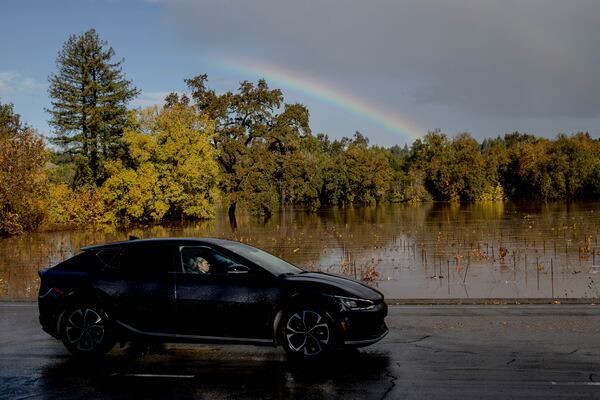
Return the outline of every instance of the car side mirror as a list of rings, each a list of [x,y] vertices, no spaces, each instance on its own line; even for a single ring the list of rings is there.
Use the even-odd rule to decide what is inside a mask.
[[[247,274],[250,272],[250,268],[246,266],[239,264],[235,264],[228,267],[227,275],[236,275]]]

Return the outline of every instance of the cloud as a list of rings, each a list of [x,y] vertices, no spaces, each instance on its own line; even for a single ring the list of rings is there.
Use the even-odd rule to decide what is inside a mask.
[[[414,104],[442,106],[463,113],[507,117],[545,117],[592,118],[600,115],[600,25],[597,17],[600,13],[600,1],[580,0],[569,2],[558,0],[389,0],[370,1],[358,0],[302,0],[292,1],[270,0],[173,0],[163,3],[172,27],[182,39],[208,53],[256,59],[317,76],[321,79],[336,80],[350,87],[368,87],[370,83],[386,81],[391,89],[381,92],[373,87],[370,95],[385,96],[379,100],[393,106],[400,96],[409,96]]]
[[[30,93],[38,91],[46,87],[45,85],[38,82],[35,79],[27,77],[23,77],[20,73],[12,71],[0,71],[0,96],[6,96],[24,92]]]

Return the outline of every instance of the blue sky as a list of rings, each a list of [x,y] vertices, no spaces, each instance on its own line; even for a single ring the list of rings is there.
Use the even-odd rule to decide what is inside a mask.
[[[48,117],[43,108],[48,106],[47,89],[47,77],[56,70],[55,59],[63,43],[70,34],[79,34],[93,27],[115,50],[118,58],[125,57],[124,70],[130,80],[143,91],[145,98],[157,92],[183,89],[183,78],[204,69],[201,65],[190,61],[190,57],[183,57],[184,49],[177,46],[177,41],[170,37],[165,29],[162,6],[158,4],[132,1],[33,1],[7,1],[3,3],[3,12],[0,18],[0,34],[4,38],[0,43],[0,72],[8,76],[5,90],[0,93],[3,102],[13,102],[16,110],[35,127],[47,133],[49,129],[46,123]]]
[[[118,58],[125,57],[124,72],[143,93],[131,105],[136,108],[160,102],[167,92],[186,90],[182,79],[207,72],[210,86],[219,91],[233,90],[241,80],[263,76],[282,89],[287,102],[302,102],[310,108],[313,132],[325,132],[334,137],[349,136],[359,129],[374,143],[388,145],[409,143],[414,136],[439,127],[450,136],[466,130],[480,139],[516,130],[552,137],[561,132],[589,131],[593,137],[599,137],[600,129],[600,1],[576,0],[568,3],[555,0],[469,0],[443,1],[375,0],[371,2],[356,0],[290,0],[101,0],[57,1],[3,0],[0,18],[0,102],[12,102],[22,118],[47,136],[51,134],[44,107],[48,107],[47,78],[55,69],[55,57],[68,36],[93,28],[115,49]],[[375,109],[398,120],[397,130],[378,121]],[[327,97],[332,92],[338,100],[345,94],[363,108]],[[298,90],[304,79],[311,82],[311,90]],[[288,84],[287,75],[304,77]],[[275,76],[272,71],[285,71]]]

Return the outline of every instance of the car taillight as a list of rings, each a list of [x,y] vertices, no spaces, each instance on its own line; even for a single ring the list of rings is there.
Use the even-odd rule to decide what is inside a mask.
[[[50,295],[56,296],[63,297],[65,296],[65,292],[61,289],[56,287],[52,287],[52,288],[45,290],[40,290],[40,294],[38,298],[43,299]]]

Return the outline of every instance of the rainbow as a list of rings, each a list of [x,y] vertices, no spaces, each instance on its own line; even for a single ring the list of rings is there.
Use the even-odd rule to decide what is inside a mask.
[[[425,132],[406,118],[396,113],[390,113],[375,104],[364,99],[311,77],[304,76],[296,71],[258,62],[245,60],[221,58],[221,65],[226,69],[268,80],[284,87],[304,94],[352,113],[368,120],[383,128],[400,136],[409,143],[422,136]]]

